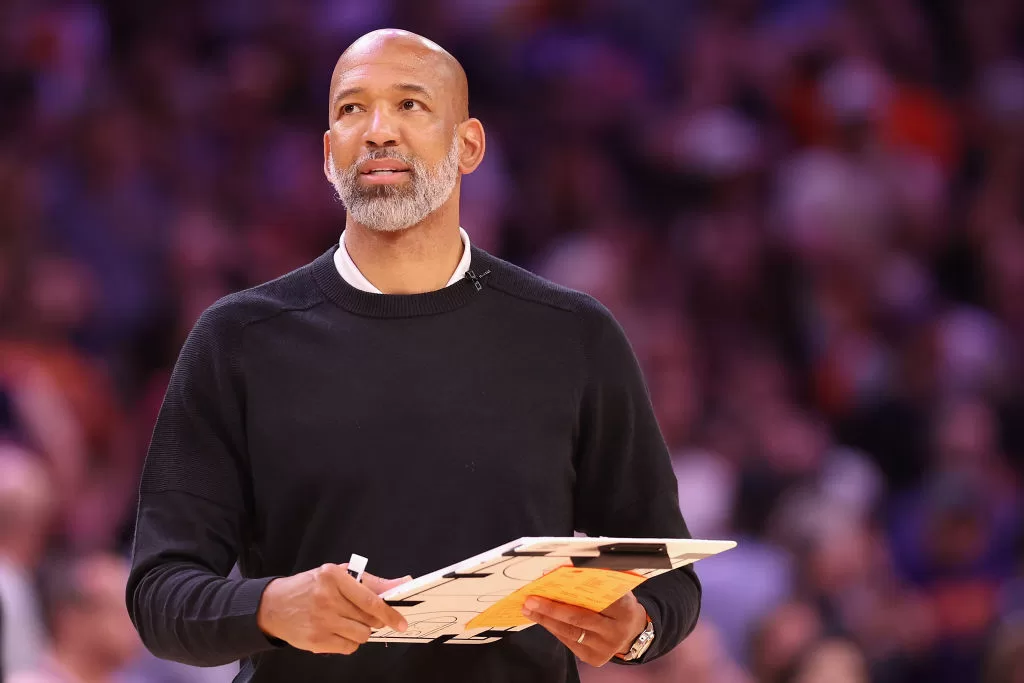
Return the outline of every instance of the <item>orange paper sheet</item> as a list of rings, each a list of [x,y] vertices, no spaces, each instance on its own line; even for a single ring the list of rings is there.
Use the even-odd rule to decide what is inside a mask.
[[[538,596],[600,612],[644,581],[645,577],[629,572],[603,569],[563,566],[556,569],[507,596],[468,622],[465,629],[484,628],[507,628],[534,623],[521,614],[525,600],[531,596]]]

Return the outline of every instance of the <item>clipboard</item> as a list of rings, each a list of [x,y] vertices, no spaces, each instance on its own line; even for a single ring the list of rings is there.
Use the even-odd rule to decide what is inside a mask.
[[[536,595],[600,611],[646,580],[735,547],[735,541],[722,540],[580,537],[523,537],[413,580],[382,594],[382,598],[404,615],[410,627],[403,634],[386,627],[373,632],[369,642],[424,644],[433,643],[478,645],[496,642],[502,638],[535,625],[521,615],[522,602],[530,595]]]

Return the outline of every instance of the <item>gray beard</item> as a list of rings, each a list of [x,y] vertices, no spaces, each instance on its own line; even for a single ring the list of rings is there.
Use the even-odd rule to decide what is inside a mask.
[[[458,179],[458,137],[453,134],[447,156],[433,168],[428,168],[419,158],[392,150],[381,150],[365,153],[352,165],[339,174],[332,154],[328,157],[330,180],[351,218],[371,230],[386,232],[400,231],[420,223],[447,201],[453,192]],[[406,184],[360,186],[358,166],[366,160],[393,159],[407,165],[410,170],[410,179]]]

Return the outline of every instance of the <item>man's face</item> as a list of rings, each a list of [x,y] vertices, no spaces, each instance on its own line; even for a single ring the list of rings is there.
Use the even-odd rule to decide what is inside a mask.
[[[371,229],[383,231],[398,231],[417,224],[440,207],[452,194],[459,178],[460,146],[457,117],[445,78],[437,67],[436,60],[401,49],[384,47],[345,58],[336,72],[331,94],[330,128],[325,135],[326,172],[352,218]]]
[[[81,572],[82,598],[79,604],[67,608],[64,615],[70,637],[77,639],[79,647],[91,653],[97,662],[112,669],[120,668],[130,661],[139,651],[141,643],[128,614],[124,601],[124,593],[128,577],[128,565],[119,558],[99,555],[83,562],[77,570]]]

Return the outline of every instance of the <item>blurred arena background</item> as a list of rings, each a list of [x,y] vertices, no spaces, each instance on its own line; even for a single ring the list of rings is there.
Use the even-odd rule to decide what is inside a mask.
[[[230,681],[232,668],[200,671],[159,662],[141,653],[122,602],[138,475],[167,377],[184,336],[202,310],[224,294],[276,277],[324,252],[339,235],[344,215],[321,171],[330,72],[340,51],[361,32],[389,25],[423,33],[454,52],[469,72],[473,111],[487,126],[489,151],[481,170],[465,179],[463,222],[476,245],[597,297],[622,320],[640,357],[678,475],[681,506],[695,536],[739,539],[739,549],[700,563],[706,598],[698,631],[669,657],[647,667],[583,670],[587,683],[641,681],[704,683],[1019,683],[1024,680],[1024,545],[1020,529],[1024,448],[1024,2],[1013,0],[180,0],[3,0],[0,4],[0,585],[5,673],[32,671],[47,657],[74,669],[66,678],[145,682]]]

